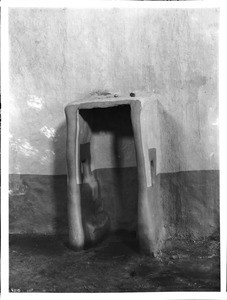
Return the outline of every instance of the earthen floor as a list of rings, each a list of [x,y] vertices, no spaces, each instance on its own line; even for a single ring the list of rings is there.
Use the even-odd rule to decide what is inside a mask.
[[[220,252],[218,239],[212,239],[195,242],[185,242],[178,240],[166,243],[166,251],[157,257],[146,256],[141,254],[134,234],[120,233],[111,235],[98,245],[80,252],[75,252],[68,248],[65,237],[26,235],[10,235],[10,292],[150,292],[173,291],[220,291]]]

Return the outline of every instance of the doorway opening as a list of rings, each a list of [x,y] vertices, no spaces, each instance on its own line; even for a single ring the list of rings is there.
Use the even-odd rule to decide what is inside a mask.
[[[82,189],[81,198],[82,206],[85,216],[89,215],[88,219],[93,219],[97,208],[104,211],[108,217],[109,221],[109,232],[125,240],[130,240],[136,239],[137,222],[138,186],[138,181],[134,138],[131,117],[131,106],[126,104],[103,108],[99,108],[79,109],[79,135],[78,139],[80,146],[80,157],[81,183]]]

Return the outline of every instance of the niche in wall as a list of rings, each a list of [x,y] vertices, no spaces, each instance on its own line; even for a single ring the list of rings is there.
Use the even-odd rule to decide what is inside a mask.
[[[137,201],[138,196],[137,191],[138,187],[137,180],[137,173],[135,153],[135,148],[131,118],[131,109],[130,105],[119,105],[117,106],[103,108],[79,109],[79,121],[81,176],[81,181],[86,184],[89,179],[85,178],[90,171],[96,177],[98,184],[98,192],[94,179],[90,185],[93,186],[93,191],[89,195],[85,188],[83,188],[82,200],[84,209],[87,210],[91,201],[88,197],[95,197],[98,205],[100,204],[109,217],[110,221],[110,230],[114,231],[122,229],[124,230],[135,231],[137,227]]]

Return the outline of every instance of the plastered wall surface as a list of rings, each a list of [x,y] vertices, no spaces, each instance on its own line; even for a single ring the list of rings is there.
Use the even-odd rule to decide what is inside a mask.
[[[162,173],[193,170],[209,170],[218,169],[218,106],[217,73],[218,29],[218,9],[190,10],[118,9],[102,9],[85,10],[59,9],[11,9],[9,17],[10,45],[10,174],[65,174],[65,118],[63,109],[67,103],[100,90],[107,90],[114,93],[125,94],[134,91],[157,95],[158,100],[149,105],[157,107],[156,122],[152,125],[156,130],[149,130],[148,141],[152,149],[157,142],[158,173]],[[111,157],[111,137],[106,135],[97,139],[100,147],[95,160],[95,169],[114,167]],[[125,161],[122,166],[128,167],[135,166],[134,158],[132,161]],[[106,149],[108,154],[102,155],[102,148]],[[150,108],[145,118],[150,119]]]
[[[65,149],[66,141],[66,129],[64,107],[70,102],[97,95],[101,90],[128,96],[130,92],[135,92],[138,97],[151,95],[152,100],[146,103],[141,118],[145,119],[143,130],[147,135],[148,148],[156,148],[157,165],[156,191],[161,209],[166,239],[176,236],[190,236],[194,238],[209,236],[219,231],[219,198],[218,115],[218,35],[219,13],[217,9],[178,10],[148,9],[102,9],[85,10],[59,9],[11,9],[9,16],[10,46],[10,180],[10,233],[30,233],[53,234],[67,232],[67,202]],[[137,172],[133,137],[129,134],[120,134],[119,127],[124,128],[124,120],[113,120],[116,132],[108,130],[94,132],[92,138],[92,168],[96,173],[101,189],[101,195],[104,207],[110,216],[112,229],[136,230],[137,226]]]

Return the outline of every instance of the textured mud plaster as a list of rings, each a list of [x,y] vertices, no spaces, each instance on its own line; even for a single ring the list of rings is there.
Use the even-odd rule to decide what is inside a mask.
[[[165,240],[176,238],[191,238],[194,240],[218,234],[219,228],[219,176],[218,171],[213,171],[194,171],[158,174],[156,180],[156,184],[159,190],[158,196],[161,201],[164,214]],[[9,229],[12,234],[30,233],[45,234],[68,234],[67,199],[67,180],[66,175],[53,176],[41,175],[10,175],[10,199],[9,203],[10,207],[10,224]],[[137,200],[138,190],[137,173],[136,166],[132,168],[121,168],[120,171],[122,189],[120,191],[116,179],[119,174],[116,169],[98,169],[94,173],[100,185],[101,197],[103,204],[103,208],[110,218],[111,227],[111,231],[120,230],[136,231],[137,227]]]
[[[125,96],[134,91],[137,97],[143,92],[151,96],[154,101],[147,102],[141,117],[147,125],[142,129],[147,135],[148,148],[156,148],[157,163],[156,165],[163,208],[166,237],[176,234],[198,236],[208,236],[218,229],[218,217],[219,197],[213,182],[218,183],[218,102],[217,65],[219,12],[215,9],[178,10],[120,9],[101,10],[43,9],[11,9],[9,15],[10,49],[10,168],[12,189],[10,198],[11,212],[11,232],[28,232],[33,228],[34,232],[56,232],[54,228],[56,214],[60,217],[59,225],[63,220],[59,207],[65,203],[66,194],[59,199],[60,192],[56,183],[48,186],[47,182],[56,182],[55,175],[66,175],[66,148],[65,144],[66,130],[64,111],[66,104],[74,100],[85,101],[89,94],[105,90]],[[108,214],[113,231],[119,228],[136,229],[137,197],[136,157],[131,136],[125,136],[113,151],[114,135],[109,131],[100,133],[93,133],[92,146],[96,155],[91,158],[91,170],[95,172],[101,186],[104,209]],[[29,187],[26,194],[22,195],[19,187],[18,176],[22,183],[25,177]],[[201,219],[201,215],[206,215],[211,225],[207,227],[207,221]],[[182,226],[184,217],[186,213],[188,225]],[[39,188],[32,189],[36,186],[33,180],[39,181]],[[121,189],[116,178],[122,178]],[[63,176],[62,191],[66,192]],[[37,220],[32,227],[32,217]],[[116,154],[120,155],[120,160],[116,160]],[[131,187],[130,193],[124,188]],[[49,197],[44,196],[47,189]],[[48,208],[46,213],[43,202]],[[210,174],[203,180],[204,174]],[[47,219],[41,221],[47,213]]]
[[[163,240],[164,231],[163,216],[161,202],[158,196],[156,186],[156,151],[149,151],[147,140],[147,132],[143,129],[149,125],[143,117],[144,104],[148,101],[153,102],[152,97],[144,98],[133,98],[132,100],[128,98],[100,97],[95,98],[88,98],[87,101],[77,102],[67,105],[65,110],[67,119],[67,159],[68,181],[68,205],[69,227],[69,237],[71,245],[77,249],[83,248],[86,243],[86,230],[91,239],[95,240],[99,238],[99,230],[101,229],[103,235],[108,229],[108,216],[102,208],[101,197],[97,180],[91,170],[91,153],[92,149],[91,144],[93,131],[102,130],[99,126],[100,122],[100,115],[91,111],[93,110],[110,108],[118,106],[118,110],[127,106],[130,116],[132,125],[135,148],[137,168],[138,190],[138,202],[137,206],[138,212],[137,217],[138,227],[137,231],[140,242],[141,248],[148,253],[154,253],[160,250]],[[90,197],[94,207],[88,214],[92,214],[93,223],[87,219],[92,217],[82,213],[83,196],[81,190],[87,186],[90,188]],[[104,121],[107,131],[109,126],[113,128],[113,124]],[[119,120],[122,116],[118,113]],[[103,118],[107,118],[104,113]],[[89,211],[88,206],[85,211]],[[100,220],[100,212],[101,214],[101,223]],[[85,198],[89,198],[88,194]]]
[[[166,10],[142,9],[77,10],[69,9],[11,9],[9,16],[10,50],[10,174],[65,174],[65,128],[64,109],[65,105],[95,90],[107,90],[124,95],[137,90],[161,96],[161,105],[175,123],[180,136],[170,132],[171,142],[174,146],[172,150],[168,141],[169,133],[163,142],[167,145],[168,155],[162,154],[162,165],[158,166],[158,171],[165,173],[178,171],[218,169],[218,147],[217,143],[218,129],[217,56],[218,50],[218,9]],[[94,168],[113,168],[112,160],[98,159]],[[180,162],[169,160],[170,156],[180,156]],[[178,144],[180,138],[180,148],[176,149]]]
[[[212,171],[197,171],[181,172],[165,174],[160,174],[159,181],[159,189],[164,215],[164,222],[167,234],[165,238],[183,237],[192,239],[193,240],[210,236],[219,236],[219,172],[214,170]]]

